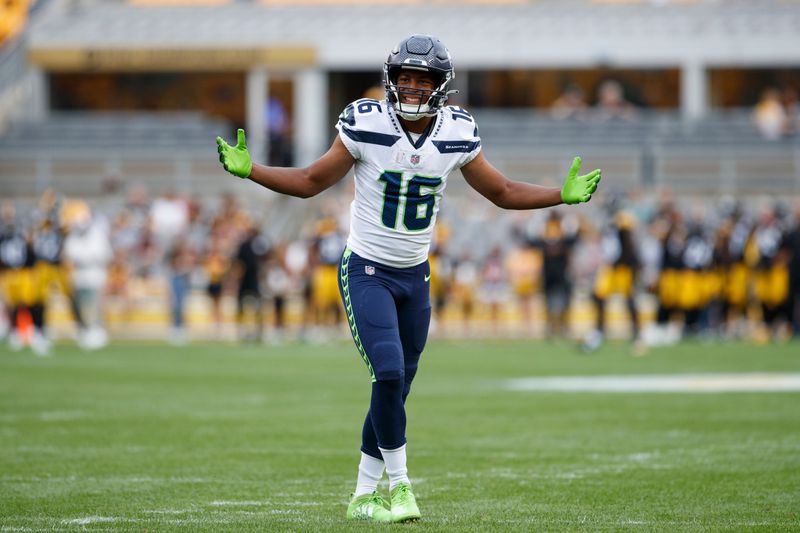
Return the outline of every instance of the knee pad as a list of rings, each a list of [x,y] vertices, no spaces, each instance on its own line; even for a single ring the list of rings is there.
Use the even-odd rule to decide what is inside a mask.
[[[393,381],[398,380],[402,382],[405,376],[403,352],[399,342],[395,341],[385,341],[383,342],[378,342],[367,348],[367,353],[374,371],[376,381]]]

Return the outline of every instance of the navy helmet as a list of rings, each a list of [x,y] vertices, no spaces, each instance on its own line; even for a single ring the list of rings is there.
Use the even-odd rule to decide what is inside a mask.
[[[425,116],[434,116],[444,105],[449,95],[456,91],[447,91],[455,76],[451,56],[444,44],[437,38],[427,35],[412,35],[399,43],[390,53],[384,65],[384,83],[388,101],[394,108],[398,115],[408,120],[417,120]],[[399,98],[404,89],[397,86],[398,75],[402,69],[408,69],[428,72],[434,75],[435,81],[435,88],[418,104],[403,104]],[[420,91],[414,91],[415,96]]]

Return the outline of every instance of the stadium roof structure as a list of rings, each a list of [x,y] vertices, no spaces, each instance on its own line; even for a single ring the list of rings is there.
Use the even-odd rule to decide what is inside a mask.
[[[168,60],[172,52],[196,53],[203,67],[237,68],[241,62],[280,67],[311,65],[327,70],[375,69],[398,40],[412,33],[428,33],[440,37],[452,51],[458,69],[609,66],[614,67],[644,67],[675,66],[697,63],[707,66],[800,66],[800,2],[784,0],[740,2],[721,1],[672,4],[664,2],[613,4],[580,1],[470,4],[436,2],[427,5],[303,3],[288,5],[248,2],[189,6],[141,5],[122,1],[101,2],[62,0],[32,26],[29,43],[32,60],[45,68],[85,68],[87,64],[102,69],[105,63],[134,68],[144,62],[157,66],[161,56],[165,68],[180,60]],[[132,50],[145,52],[132,58],[124,54]],[[188,69],[195,68],[191,60],[181,64]]]

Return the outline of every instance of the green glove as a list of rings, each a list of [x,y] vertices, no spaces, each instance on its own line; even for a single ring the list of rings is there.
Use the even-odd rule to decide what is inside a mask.
[[[245,134],[244,130],[240,128],[237,133],[238,139],[236,146],[232,147],[223,139],[219,136],[215,139],[218,146],[219,159],[225,170],[232,174],[241,178],[248,178],[252,170],[252,161],[245,142]]]
[[[582,161],[580,157],[575,157],[569,172],[566,178],[561,191],[561,198],[564,203],[569,204],[575,204],[583,202],[588,202],[595,191],[601,178],[601,169],[596,169],[585,175],[577,176]]]

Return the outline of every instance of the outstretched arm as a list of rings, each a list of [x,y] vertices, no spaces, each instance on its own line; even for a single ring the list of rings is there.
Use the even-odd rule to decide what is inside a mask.
[[[525,210],[549,207],[563,203],[572,204],[589,201],[601,178],[601,171],[597,169],[583,176],[578,176],[581,161],[579,157],[575,158],[562,188],[542,186],[509,180],[502,173],[492,166],[481,151],[476,158],[460,169],[468,184],[500,208]]]
[[[305,168],[283,167],[273,167],[252,163],[246,144],[244,130],[238,129],[237,145],[231,147],[221,137],[217,137],[219,159],[226,171],[241,178],[246,178],[269,189],[284,194],[304,198],[313,196],[332,186],[346,175],[354,163],[354,159],[338,136],[325,154]]]

